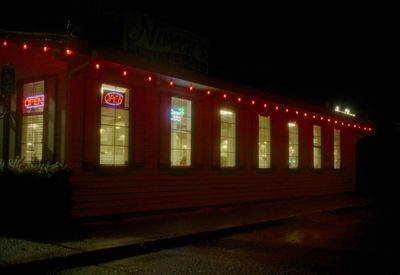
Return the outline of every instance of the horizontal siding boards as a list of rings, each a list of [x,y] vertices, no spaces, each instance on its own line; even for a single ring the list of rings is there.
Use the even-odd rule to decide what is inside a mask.
[[[333,125],[326,122],[317,121],[322,126],[323,154],[323,168],[319,171],[312,170],[312,131],[315,120],[291,113],[287,114],[284,109],[275,110],[275,104],[270,104],[268,110],[246,103],[238,103],[236,99],[229,96],[226,100],[220,94],[202,95],[200,91],[189,93],[177,85],[172,87],[156,81],[139,83],[134,79],[127,78],[121,86],[129,88],[131,92],[131,111],[130,165],[121,171],[108,168],[110,174],[93,162],[98,159],[98,142],[97,125],[99,106],[77,106],[78,109],[70,110],[71,118],[77,122],[70,122],[69,159],[76,167],[70,181],[73,187],[74,217],[82,217],[143,213],[150,211],[170,210],[270,200],[345,192],[354,190],[354,170],[355,136],[352,129],[342,128],[342,158],[343,170],[333,171]],[[170,159],[170,110],[171,96],[181,96],[192,101],[193,123],[192,139],[193,167],[186,169],[174,169],[169,167]],[[220,117],[219,110],[224,107],[235,110],[237,120],[237,167],[233,169],[220,169]],[[271,119],[271,151],[272,155],[271,170],[258,170],[257,165],[258,114],[269,115]],[[299,123],[300,170],[289,170],[287,161],[288,153],[288,128],[287,124],[291,119]],[[96,88],[111,78],[105,73],[101,77],[76,79],[70,93],[81,94],[88,93],[85,104],[95,103]],[[90,110],[91,114],[83,119],[85,110]],[[83,165],[84,161],[95,166]]]
[[[290,175],[282,173],[275,175],[261,175],[254,171],[233,175],[221,175],[217,172],[212,173],[208,172],[206,177],[200,172],[189,175],[181,175],[177,176],[164,172],[154,173],[150,176],[145,173],[127,177],[103,177],[90,175],[86,176],[76,176],[72,178],[74,208],[73,213],[75,217],[110,215],[116,215],[122,213],[133,213],[171,209],[198,207],[210,205],[220,205],[253,201],[260,201],[281,198],[286,198],[354,191],[352,175],[343,176],[332,173],[328,175],[320,175],[316,176],[311,173],[307,173],[296,175]]]

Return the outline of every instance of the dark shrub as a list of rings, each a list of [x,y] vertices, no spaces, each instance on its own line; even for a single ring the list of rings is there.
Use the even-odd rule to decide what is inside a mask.
[[[0,170],[0,210],[2,221],[2,227],[14,230],[28,231],[32,230],[51,231],[61,228],[67,224],[70,220],[71,198],[71,190],[68,178],[71,173],[71,169],[66,165],[59,163],[54,163],[24,164],[19,159],[10,161],[8,171]]]

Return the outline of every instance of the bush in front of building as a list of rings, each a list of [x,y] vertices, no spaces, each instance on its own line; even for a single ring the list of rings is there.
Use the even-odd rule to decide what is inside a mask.
[[[3,228],[20,231],[34,231],[39,230],[43,232],[56,230],[66,225],[70,221],[71,198],[71,189],[68,178],[72,170],[68,165],[59,162],[51,163],[26,163],[20,158],[9,160],[7,172],[4,169],[4,161],[0,160],[0,210]]]

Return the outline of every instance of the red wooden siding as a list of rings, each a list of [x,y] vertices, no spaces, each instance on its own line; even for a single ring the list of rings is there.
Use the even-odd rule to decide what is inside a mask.
[[[342,128],[342,169],[338,171],[333,170],[333,124],[317,121],[322,126],[323,140],[323,168],[317,171],[312,168],[312,126],[316,123],[310,118],[305,118],[301,115],[287,114],[281,110],[267,110],[226,100],[218,96],[191,94],[179,87],[170,87],[157,83],[141,86],[133,80],[120,85],[131,90],[131,127],[134,133],[130,139],[130,146],[133,146],[130,158],[134,165],[121,169],[106,169],[101,167],[77,169],[72,179],[74,190],[74,216],[79,217],[109,215],[150,211],[220,205],[245,202],[353,191],[354,187],[354,171],[355,135],[351,129]],[[171,96],[180,96],[192,101],[193,111],[192,150],[193,155],[192,168],[169,168],[170,138],[169,115]],[[80,82],[82,86],[75,86],[75,93],[86,94],[87,111],[69,113],[81,124],[70,123],[71,135],[84,136],[87,140],[84,145],[77,143],[85,150],[83,162],[88,161],[94,164],[97,160],[98,146],[99,86],[103,83],[116,84],[108,80],[108,74],[101,77]],[[220,126],[219,109],[226,106],[236,112],[237,140],[237,168],[219,169]],[[271,115],[272,169],[258,169],[257,149],[258,129],[258,114]],[[288,143],[288,131],[287,122],[293,120],[299,124],[300,169],[287,169]],[[72,149],[71,159],[78,159],[82,152]]]

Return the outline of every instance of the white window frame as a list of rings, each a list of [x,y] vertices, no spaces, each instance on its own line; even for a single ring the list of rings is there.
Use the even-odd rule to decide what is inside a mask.
[[[230,109],[221,108],[219,114],[220,112],[220,166],[223,168],[236,167],[236,112]]]
[[[316,169],[321,169],[322,167],[322,129],[320,125],[313,125],[313,168]],[[317,131],[318,133],[315,132]]]
[[[99,128],[100,132],[99,151],[99,164],[102,166],[127,166],[129,162],[129,139],[130,117],[131,108],[129,102],[129,89],[113,85],[106,84],[102,83],[100,91],[101,97],[100,123]],[[115,108],[103,106],[103,95],[105,91],[107,91],[124,94],[124,106],[121,108]],[[110,135],[112,136],[112,141],[110,144],[102,142],[102,135],[108,131],[111,131]],[[111,116],[106,113],[111,110],[115,113]],[[123,154],[116,154],[115,150],[121,151]],[[110,157],[112,157],[112,161],[110,161]],[[123,119],[124,115],[126,119]],[[110,155],[112,156],[105,156]]]
[[[170,124],[171,128],[170,133],[170,163],[171,167],[190,167],[192,164],[192,155],[191,157],[192,149],[192,101],[178,97],[171,97]],[[177,104],[176,106],[172,106],[175,101]],[[184,140],[184,143],[180,142],[180,140]]]
[[[44,115],[46,98],[45,89],[45,81],[43,80],[31,82],[23,84],[23,103],[21,132],[21,157],[25,163],[32,163],[39,162],[43,160],[44,139],[45,135],[44,130],[44,121],[45,117]],[[42,96],[40,102],[40,107],[33,107],[37,103],[38,96]],[[37,89],[42,90],[40,94],[36,94]],[[32,89],[27,94],[28,86]],[[27,108],[26,103],[31,106]]]
[[[268,116],[258,115],[258,168],[267,169],[267,168],[271,168],[271,121],[270,116]]]
[[[299,127],[296,121],[291,121],[289,122],[288,123],[288,165],[289,169],[298,169],[299,167]],[[292,137],[290,136],[294,137],[294,143]]]
[[[342,164],[341,163],[341,130],[339,129],[334,129],[334,133],[333,152],[333,167],[336,171],[337,170],[341,169]]]

